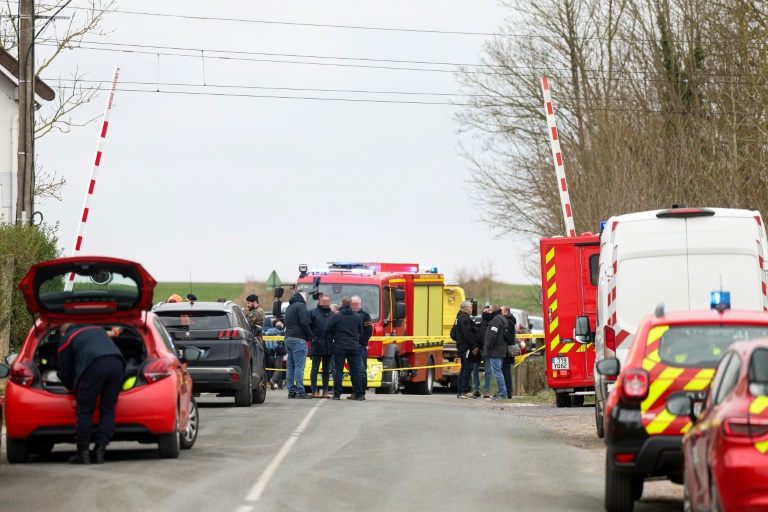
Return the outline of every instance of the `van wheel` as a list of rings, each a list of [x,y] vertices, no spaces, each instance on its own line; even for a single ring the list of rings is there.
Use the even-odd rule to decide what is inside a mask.
[[[267,393],[267,382],[266,371],[264,371],[260,380],[260,384],[252,393],[252,402],[257,404],[261,404],[265,401]]]
[[[634,481],[637,476],[627,473],[623,473],[617,472],[612,469],[608,460],[606,460],[605,508],[606,512],[632,512],[634,508],[634,497],[636,490],[636,485]]]
[[[235,405],[238,407],[249,407],[252,402],[252,377],[250,368],[246,368],[245,374],[246,376],[246,381],[243,387],[235,392]]]
[[[571,405],[574,406],[583,406],[585,399],[586,398],[582,395],[577,395],[570,397],[571,399]]]
[[[179,424],[178,417],[178,411],[175,423],[176,427],[172,433],[158,435],[158,449],[159,457],[164,459],[171,458],[178,458],[180,450],[180,435],[178,425]]]
[[[599,405],[596,400],[595,406],[596,430],[598,438],[604,438],[605,433],[604,416],[599,411]]]
[[[191,398],[190,403],[188,424],[186,430],[179,433],[180,439],[180,449],[190,449],[195,443],[198,431],[198,408],[195,399]]]
[[[556,405],[558,408],[571,407],[571,399],[570,395],[566,392],[560,393],[556,392]]]
[[[8,462],[12,464],[21,463],[27,463],[29,460],[29,452],[27,440],[19,440],[6,438],[6,445]]]

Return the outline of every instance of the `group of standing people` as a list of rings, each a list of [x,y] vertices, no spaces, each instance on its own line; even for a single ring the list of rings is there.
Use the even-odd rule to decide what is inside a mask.
[[[476,325],[470,316],[472,312],[472,302],[466,301],[461,304],[455,321],[456,327],[456,345],[461,358],[461,369],[459,374],[457,398],[466,398],[512,398],[512,367],[515,359],[509,353],[508,346],[518,343],[515,337],[516,318],[512,315],[509,307],[493,304],[484,308],[479,326]],[[480,390],[479,368],[481,362],[484,362],[485,377],[482,396]],[[496,379],[499,394],[495,397],[490,396],[490,385],[492,376]],[[469,386],[471,377],[474,390]]]
[[[299,290],[290,299],[285,315],[285,344],[288,356],[286,378],[289,393],[288,398],[300,399],[325,398],[340,399],[343,390],[344,366],[348,366],[353,392],[347,399],[364,401],[367,385],[367,356],[368,342],[372,334],[372,324],[370,315],[362,309],[362,299],[357,296],[343,298],[337,313],[333,312],[328,295],[321,294],[316,308],[307,311],[308,294]],[[306,358],[308,353],[307,341],[312,362],[310,374],[311,394],[306,393],[303,380]],[[333,395],[329,394],[330,365],[333,365]],[[322,394],[317,385],[318,372],[322,372]]]

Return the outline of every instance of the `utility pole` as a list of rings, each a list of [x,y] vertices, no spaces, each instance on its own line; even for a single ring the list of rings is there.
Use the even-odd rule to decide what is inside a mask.
[[[19,112],[18,171],[18,180],[16,214],[16,224],[20,225],[33,222],[34,214],[34,185],[35,181],[34,160],[35,155],[34,149],[35,109],[34,84],[35,82],[34,63],[34,0],[20,0],[19,41],[19,92],[18,96]]]

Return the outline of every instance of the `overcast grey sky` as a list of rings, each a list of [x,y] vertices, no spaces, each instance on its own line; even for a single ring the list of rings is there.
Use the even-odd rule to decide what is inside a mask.
[[[467,197],[468,163],[457,154],[455,106],[243,97],[259,95],[436,102],[462,101],[458,96],[376,94],[260,89],[253,87],[448,93],[459,93],[454,73],[222,59],[213,50],[453,63],[476,63],[486,36],[353,29],[192,19],[115,12],[106,17],[106,37],[87,36],[88,41],[152,46],[148,54],[87,50],[65,52],[43,76],[53,87],[76,66],[92,80],[111,81],[114,64],[121,64],[120,89],[162,90],[204,94],[117,91],[81,254],[115,255],[141,262],[157,280],[170,281],[216,281],[264,280],[274,268],[285,282],[294,280],[300,262],[316,266],[332,260],[407,261],[438,267],[450,277],[460,268],[479,269],[483,262],[493,262],[498,279],[508,282],[532,283],[520,268],[519,248],[510,240],[494,240],[488,226],[478,220],[489,217]],[[510,13],[494,0],[341,0],[201,2],[122,0],[117,10],[202,17],[468,32],[493,32]],[[100,121],[66,134],[50,134],[38,142],[39,163],[67,178],[62,203],[50,200],[39,207],[48,223],[60,222],[59,236],[66,255],[72,250],[100,128]],[[449,70],[451,66],[254,55],[239,58]],[[107,103],[105,91],[75,115],[75,121],[101,116]],[[160,47],[203,49],[202,53],[156,48]],[[71,6],[85,6],[85,0],[75,0]],[[213,85],[244,86],[249,88],[220,88]],[[196,58],[168,55],[179,52]]]

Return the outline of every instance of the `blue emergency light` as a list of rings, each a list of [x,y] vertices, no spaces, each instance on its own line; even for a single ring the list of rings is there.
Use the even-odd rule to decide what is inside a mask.
[[[435,273],[433,274],[439,273],[439,268],[437,267],[431,267],[429,271],[431,273]]]
[[[600,224],[600,232],[602,233],[604,229],[607,222],[608,221],[601,221]]]
[[[721,312],[731,308],[730,292],[726,291],[715,291],[711,293],[711,308]]]

